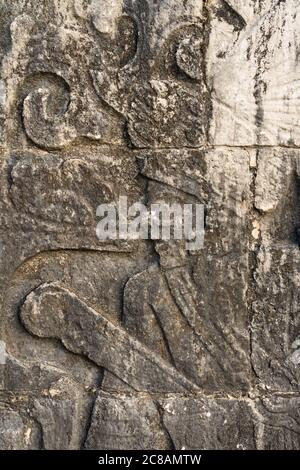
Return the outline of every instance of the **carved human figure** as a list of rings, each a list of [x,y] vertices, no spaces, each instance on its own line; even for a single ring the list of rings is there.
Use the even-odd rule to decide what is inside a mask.
[[[227,330],[235,333],[234,342],[229,334],[226,340],[217,325],[217,318],[210,318],[201,302],[202,294],[193,277],[193,266],[197,257],[186,250],[186,240],[159,240],[150,241],[157,255],[157,263],[128,280],[124,289],[122,323],[116,325],[109,320],[105,311],[92,309],[73,292],[57,283],[44,284],[28,295],[21,311],[21,319],[27,331],[37,336],[58,338],[70,352],[85,356],[105,371],[92,419],[92,429],[103,429],[98,434],[94,433],[87,440],[87,447],[107,448],[124,448],[132,429],[137,426],[147,435],[147,416],[151,413],[155,422],[159,423],[159,408],[155,400],[155,394],[174,393],[183,393],[216,387],[214,380],[236,384],[244,363],[240,352],[234,325],[229,325]],[[181,170],[174,157],[171,176],[167,163],[164,171],[154,164],[144,165],[140,172],[148,178],[147,197],[149,205],[162,201],[172,204],[193,204],[202,202],[198,184]],[[140,393],[147,394],[149,407],[132,413]],[[115,410],[121,393],[125,395],[122,413]],[[116,439],[115,428],[123,428],[122,437]],[[158,445],[163,447],[170,444],[163,438]],[[146,441],[136,438],[136,447]],[[111,430],[104,434],[108,422]],[[150,439],[149,447],[155,444]]]
[[[185,241],[178,242],[170,241],[165,242],[157,240],[154,247],[160,260],[159,264],[153,266],[128,282],[124,292],[123,325],[116,327],[108,318],[105,312],[96,312],[85,304],[74,292],[56,283],[42,284],[27,295],[21,314],[21,319],[28,331],[37,336],[58,338],[71,351],[86,356],[96,364],[109,370],[135,390],[164,391],[184,390],[197,388],[196,354],[193,348],[195,335],[197,291],[193,282],[189,257],[185,249]],[[180,175],[177,184],[167,186],[164,181],[169,176],[165,174],[161,183],[150,181],[148,185],[148,195],[150,203],[163,199],[171,203],[176,202],[195,201],[198,187],[192,180]],[[132,293],[139,285],[141,278],[144,286],[139,297],[140,305],[135,304],[138,299],[132,299]],[[60,169],[67,167],[75,171],[78,161],[59,166]],[[78,330],[78,322],[82,322],[83,331]],[[189,196],[185,191],[187,187],[193,194]],[[170,320],[174,322],[173,328],[169,328]],[[153,330],[148,328],[152,322]],[[161,377],[153,376],[159,372]],[[80,164],[79,168],[87,170]],[[94,323],[97,328],[93,330]]]
[[[108,398],[104,391],[99,391],[95,410],[105,408],[105,413],[94,412],[91,426],[106,429],[108,424],[113,429],[122,429],[122,438],[104,431],[87,439],[87,447],[108,448],[125,447],[133,428],[139,427],[144,436],[136,441],[137,446],[148,441],[150,449],[154,441],[147,439],[148,433],[145,424],[150,412],[155,422],[160,422],[156,401],[151,399],[151,393],[198,391],[199,375],[199,352],[197,348],[196,330],[197,302],[198,293],[192,276],[191,267],[185,245],[186,240],[176,241],[172,240],[168,241],[156,240],[154,246],[160,262],[127,281],[124,293],[122,327],[113,325],[106,317],[104,312],[92,310],[73,293],[55,283],[40,286],[28,296],[21,310],[21,319],[26,329],[37,336],[58,338],[68,350],[87,357],[101,367],[105,368],[102,390],[113,392],[126,393],[126,406],[121,415],[116,412],[116,404],[119,399],[114,400],[114,394]],[[195,201],[195,197],[159,182],[149,182],[149,204],[160,201],[163,196],[169,203]],[[134,411],[140,391],[148,394],[148,406],[142,408],[137,415]],[[154,444],[159,447],[164,447],[169,445],[160,428],[159,435],[161,439]]]
[[[199,303],[199,292],[193,278],[191,258],[180,243],[156,241],[154,246],[159,262],[128,281],[124,294],[123,324],[115,326],[107,319],[105,313],[91,309],[72,292],[54,283],[43,285],[27,296],[21,315],[22,322],[28,331],[40,337],[54,337],[60,340],[68,350],[86,357],[109,372],[105,373],[103,387],[108,389],[158,393],[195,391],[206,381],[210,363],[206,363],[204,348],[211,353],[216,349],[222,350],[222,337],[215,331],[216,344],[212,345],[206,334],[206,327]],[[98,2],[90,1],[87,10],[82,9],[82,2],[75,2],[77,14],[93,25],[101,40],[101,60],[89,70],[94,88],[104,108],[120,119],[121,125],[125,125],[127,138],[135,147],[198,147],[207,143],[211,105],[206,79],[205,52],[208,39],[208,15],[201,2],[190,0],[181,4],[174,0],[158,2],[120,0],[110,10],[106,1],[99,10]],[[103,115],[96,115],[92,129],[86,124],[86,116],[78,104],[66,71],[61,70],[57,76],[46,74],[42,76],[43,86],[31,91],[24,100],[23,121],[27,134],[37,145],[47,148],[63,147],[79,136],[99,140],[103,139]],[[163,184],[157,182],[149,184],[150,201],[156,201],[160,191],[168,194],[168,200],[189,200],[183,187],[169,189]],[[147,412],[158,413],[150,404]],[[140,419],[146,421],[146,415],[142,411]],[[115,132],[117,138],[123,132]]]

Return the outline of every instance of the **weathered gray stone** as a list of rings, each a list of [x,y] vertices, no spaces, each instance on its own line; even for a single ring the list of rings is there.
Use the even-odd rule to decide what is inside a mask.
[[[299,321],[300,225],[299,0],[160,0],[19,0],[0,3],[0,448],[7,449],[184,449],[299,449],[299,392],[300,336]],[[104,240],[97,239],[97,207],[101,204],[118,204],[120,196],[127,196],[128,207],[138,202],[150,210],[155,203],[203,205],[205,214],[204,246],[194,251],[187,248],[188,235],[182,240],[166,240],[161,236],[137,240],[122,237]]]
[[[41,448],[41,437],[40,430],[38,425],[31,415],[30,408],[30,399],[17,395],[13,396],[11,394],[2,396],[0,396],[0,450],[20,450],[37,449]]]
[[[223,145],[270,145],[299,146],[299,72],[300,68],[298,51],[299,45],[299,29],[300,13],[298,0],[285,1],[271,0],[246,1],[234,0],[229,3],[240,13],[240,18],[228,25],[225,14],[220,10],[212,20],[208,59],[208,83],[213,90],[213,119],[211,127],[211,139],[214,144]]]
[[[163,415],[163,422],[175,449],[182,450],[204,449],[211,450],[229,449],[234,450],[250,450],[256,448],[255,436],[254,419],[250,404],[245,400],[232,399],[194,398],[176,398],[167,399],[162,402]]]
[[[123,394],[114,395],[100,392],[96,400],[86,443],[86,448],[91,449],[111,449],[120,450],[128,448],[138,450],[165,449],[172,448],[169,436],[161,425],[161,421],[160,412],[157,406],[149,396],[141,394],[137,395]]]
[[[14,448],[19,449],[22,445],[22,439],[24,435],[24,426],[21,418],[17,412],[6,410],[0,410],[0,449],[4,449],[11,450]]]
[[[197,390],[197,388],[182,376],[174,371],[163,361],[137,341],[133,339],[122,329],[106,319],[105,313],[91,309],[71,292],[55,284],[43,284],[27,296],[24,304],[21,309],[21,320],[28,332],[42,338],[51,338],[60,340],[65,347],[71,352],[85,356],[97,365],[113,372],[138,391],[148,390],[161,392],[176,391],[180,392]]]
[[[48,450],[67,450],[78,449],[83,445],[86,435],[86,429],[89,424],[90,409],[92,401],[77,383],[68,380],[60,379],[50,387],[48,398],[36,398],[33,403],[32,414],[34,418],[40,426],[43,447]]]
[[[299,390],[299,311],[300,259],[299,240],[296,232],[300,222],[299,199],[299,174],[298,170],[299,158],[299,151],[279,151],[261,150],[258,155],[258,162],[255,189],[255,197],[256,221],[259,233],[257,250],[256,265],[253,272],[255,281],[252,299],[252,361],[254,369],[262,386],[275,391],[286,391]]]
[[[299,396],[285,396],[276,395],[266,398],[262,398],[255,403],[256,431],[257,449],[274,450],[278,449],[287,450],[299,450],[300,442],[300,435]]]

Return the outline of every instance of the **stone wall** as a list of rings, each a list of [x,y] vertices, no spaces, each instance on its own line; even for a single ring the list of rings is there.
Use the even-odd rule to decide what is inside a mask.
[[[0,449],[300,449],[300,110],[300,1],[294,0],[0,0],[0,303]],[[154,240],[98,240],[96,233],[98,205],[116,203],[121,196],[148,206],[155,200],[205,205],[205,239],[203,249],[193,252],[181,250],[177,243]]]

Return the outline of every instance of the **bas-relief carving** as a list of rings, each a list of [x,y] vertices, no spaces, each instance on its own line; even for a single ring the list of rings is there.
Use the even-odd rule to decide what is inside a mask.
[[[190,3],[189,7],[177,6],[172,12],[170,2],[162,10],[145,1],[136,2],[128,0],[117,4],[113,10],[104,10],[91,1],[88,10],[82,11],[75,2],[75,10],[82,20],[90,23],[97,33],[94,37],[94,48],[102,48],[96,57],[92,48],[87,52],[91,55],[86,86],[90,88],[90,79],[98,97],[97,106],[103,113],[96,113],[86,122],[88,112],[92,113],[92,109],[86,110],[78,99],[84,90],[73,90],[67,79],[55,74],[42,75],[40,87],[34,84],[23,102],[23,122],[27,136],[37,145],[44,148],[60,148],[81,137],[105,141],[106,137],[107,117],[112,114],[119,122],[115,138],[126,132],[131,143],[137,147],[157,147],[198,146],[207,142],[208,122],[207,118],[210,111],[209,97],[205,81],[205,72],[203,51],[205,38],[203,19],[201,8]],[[166,16],[164,26],[158,21],[162,14]]]
[[[109,240],[101,244],[97,239],[95,228],[97,224],[96,210],[99,204],[108,203],[117,203],[120,196],[124,194],[128,194],[128,203],[139,201],[143,196],[143,189],[137,179],[138,175],[138,165],[128,152],[119,151],[111,152],[106,148],[101,151],[101,155],[90,152],[88,156],[84,152],[76,151],[67,155],[63,155],[55,153],[44,155],[42,158],[31,153],[16,152],[1,163],[3,182],[1,193],[1,226],[10,231],[16,231],[23,240],[16,249],[20,252],[22,260],[34,255],[38,252],[54,249],[87,249],[102,250],[109,249],[117,251],[131,251],[130,241]],[[2,240],[9,244],[10,240]],[[40,233],[40,239],[36,234]]]
[[[14,74],[22,74],[24,83],[18,83],[23,119],[23,127],[31,142],[42,148],[63,148],[73,143],[96,141],[103,143],[132,145],[136,147],[198,147],[208,143],[220,145],[270,145],[297,146],[299,142],[298,97],[298,39],[299,6],[296,0],[286,3],[275,0],[263,3],[215,0],[204,3],[192,1],[181,5],[167,1],[156,5],[151,2],[123,0],[111,10],[90,0],[84,9],[82,2],[70,2],[65,26],[54,20],[47,28],[46,36],[41,35],[42,20],[35,24],[28,17],[20,15],[11,27],[12,52],[4,67],[4,76],[16,86]],[[26,33],[25,47],[20,53],[17,34],[22,28]],[[18,71],[17,63],[22,63],[22,72]]]
[[[257,168],[254,164],[255,149],[186,150],[211,144],[233,145],[298,145],[298,67],[295,59],[296,35],[288,45],[288,31],[298,23],[298,5],[270,1],[259,7],[255,2],[188,1],[183,4],[169,0],[157,5],[149,1],[116,1],[113,9],[103,0],[100,11],[98,2],[67,2],[72,6],[61,13],[64,21],[47,25],[38,14],[36,25],[27,15],[19,15],[11,25],[12,49],[3,72],[8,84],[18,89],[9,106],[19,105],[23,129],[33,147],[50,151],[4,160],[3,225],[19,232],[18,247],[4,239],[5,252],[15,254],[2,262],[4,336],[9,348],[1,388],[21,396],[19,405],[0,408],[0,426],[15,435],[15,448],[188,448],[299,448],[298,399],[285,397],[283,392],[298,392],[299,330],[299,250],[297,235],[299,228],[299,163],[297,151],[285,154],[269,149],[257,152]],[[136,248],[129,244],[101,245],[95,240],[94,219],[96,204],[117,199],[122,191],[149,204],[161,196],[170,201],[205,203],[206,210],[206,247],[200,254],[185,253],[180,244],[149,240]],[[132,146],[140,150],[104,151],[95,143]],[[286,46],[289,81],[284,80],[280,62]],[[23,29],[26,48],[18,50],[18,34]],[[268,398],[256,399],[257,390],[272,394]],[[4,435],[0,447],[7,448],[10,437]],[[255,219],[255,237],[249,228],[252,215]],[[251,244],[256,262],[253,268],[249,255]],[[52,151],[67,148],[72,155]],[[280,115],[274,119],[274,101]],[[22,78],[19,83],[12,75],[19,73]],[[72,67],[78,51],[76,69]],[[28,406],[22,401],[27,393]]]
[[[299,152],[273,151],[271,157],[267,151],[261,150],[258,155],[258,162],[255,189],[255,199],[256,217],[259,225],[260,237],[258,248],[257,263],[254,272],[255,288],[253,302],[252,335],[253,340],[252,355],[254,368],[263,386],[273,390],[299,390],[299,307],[299,275],[300,257],[298,235],[298,230],[300,218],[299,205]],[[268,181],[267,187],[264,181]]]
[[[206,7],[200,2],[190,1],[180,5],[176,2],[165,1],[158,5],[151,2],[126,0],[117,3],[113,10],[91,1],[84,7],[82,2],[70,2],[68,13],[64,12],[65,24],[53,18],[47,28],[43,22],[49,13],[46,6],[35,24],[27,15],[19,15],[11,26],[12,50],[4,68],[4,73],[10,86],[17,86],[20,97],[18,106],[22,109],[22,125],[29,140],[39,147],[48,149],[61,148],[73,143],[94,141],[116,144],[130,144],[136,147],[198,147],[207,144],[212,111],[211,90],[207,83],[207,59],[206,54],[209,38],[211,15],[215,15],[232,28],[235,35],[245,27],[244,20],[227,2],[216,0]],[[21,51],[18,43],[20,30],[23,30],[24,43]],[[23,83],[16,83],[14,75],[19,73],[23,78]],[[44,26],[47,34],[40,34]],[[227,42],[232,43],[234,35]],[[80,48],[75,45],[79,40]]]
[[[114,286],[105,300],[102,292],[90,291],[76,283],[76,270],[67,277],[63,249],[52,266],[47,260],[50,255],[32,261],[36,275],[26,280],[30,264],[16,278],[16,284],[11,284],[13,297],[7,304],[8,312],[13,307],[14,314],[7,326],[10,349],[9,368],[24,375],[26,387],[30,390],[33,384],[27,379],[34,364],[28,363],[28,353],[34,354],[35,360],[43,358],[35,373],[38,389],[48,386],[66,374],[65,363],[73,379],[98,390],[97,406],[105,406],[105,413],[93,411],[91,429],[105,426],[115,412],[113,398],[105,400],[102,390],[125,393],[128,406],[134,407],[141,392],[148,394],[149,407],[135,415],[129,410],[128,423],[138,421],[144,433],[148,414],[152,415],[155,422],[159,422],[160,410],[153,399],[157,394],[196,393],[203,389],[208,391],[242,389],[247,389],[249,372],[247,322],[243,294],[239,299],[239,319],[236,324],[227,325],[228,318],[237,314],[235,305],[220,306],[220,318],[216,322],[209,310],[205,311],[201,287],[203,276],[199,254],[189,256],[179,243],[156,241],[150,258],[145,256],[144,269],[132,266],[138,260],[124,260],[125,276],[120,287]],[[148,180],[146,199],[149,205],[162,197],[170,202],[191,203],[198,201],[206,204],[212,211],[216,211],[223,191],[228,200],[220,217],[219,224],[226,220],[241,230],[248,210],[244,206],[249,179],[245,152],[219,151],[186,153],[184,162],[180,151],[162,154],[139,156],[140,177]],[[90,260],[95,259],[93,277],[89,272],[90,262],[83,271],[84,255],[80,261],[81,270],[79,276],[85,274],[88,283],[99,284],[104,291],[111,283],[108,273],[100,274],[107,264],[116,263],[119,271],[118,253],[114,257],[106,251],[95,260],[96,254],[90,254]],[[63,160],[58,166],[54,157],[45,165],[44,159],[40,161],[41,171],[35,171],[38,181],[47,168],[51,167],[50,194],[65,185]],[[219,229],[216,219],[207,220],[207,224],[211,258],[217,260],[217,254],[214,248],[214,238]],[[12,172],[11,197],[20,202],[18,183],[19,167],[30,168],[21,160]],[[218,265],[220,275],[230,261],[233,243],[228,240],[221,248],[225,262]],[[42,414],[40,421],[60,411],[59,405],[46,401],[48,407],[38,407]],[[77,174],[73,172],[72,184],[85,179],[86,167],[80,164]],[[97,443],[98,448],[106,444],[91,430],[86,446]],[[242,249],[239,253],[241,260],[238,270],[245,274],[247,259]],[[117,315],[110,312],[113,305],[108,299],[116,294],[123,302],[114,304]],[[163,432],[159,431],[164,446],[170,445]],[[22,339],[22,350],[14,342],[14,338]],[[49,446],[53,448],[62,444],[50,440]],[[79,161],[70,159],[65,163],[72,166]],[[33,341],[34,336],[42,338],[45,343]],[[224,164],[224,169],[217,168],[220,158]],[[115,444],[121,446],[130,436]],[[10,386],[16,387],[18,382],[12,380]],[[232,173],[232,163],[235,162],[236,170]],[[62,210],[60,217],[64,220],[66,216]],[[104,305],[98,308],[101,297]],[[16,310],[14,306],[17,301],[20,307]],[[222,177],[225,168],[227,178]],[[57,275],[61,269],[60,282]],[[71,353],[78,355],[76,361]],[[88,194],[87,188],[80,188]],[[222,332],[226,327],[226,337]]]

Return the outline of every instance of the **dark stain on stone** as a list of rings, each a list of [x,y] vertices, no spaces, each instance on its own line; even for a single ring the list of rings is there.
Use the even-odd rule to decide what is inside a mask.
[[[234,31],[238,32],[245,28],[247,23],[241,15],[228,4],[225,0],[221,0],[220,5],[217,9],[215,13],[218,18],[222,21],[224,21],[231,25],[234,29]]]

